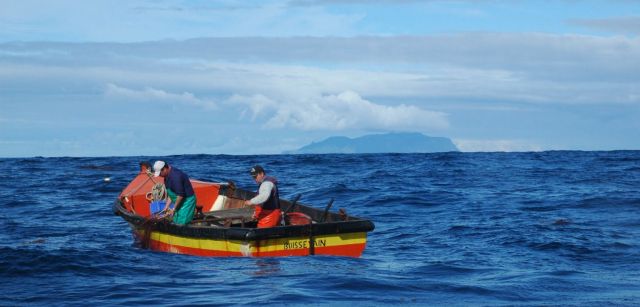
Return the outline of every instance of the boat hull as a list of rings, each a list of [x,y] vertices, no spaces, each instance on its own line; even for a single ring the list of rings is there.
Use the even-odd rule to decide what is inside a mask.
[[[348,215],[341,209],[339,213],[330,213],[329,209],[332,202],[323,210],[300,204],[282,199],[280,201],[282,211],[286,213],[284,221],[286,225],[268,228],[255,228],[256,224],[252,217],[255,209],[244,206],[244,200],[254,197],[255,193],[230,186],[191,180],[197,197],[200,211],[189,225],[177,225],[169,221],[150,214],[149,192],[159,180],[146,174],[139,174],[123,191],[113,205],[113,212],[124,219],[131,227],[134,237],[141,247],[158,251],[199,256],[230,257],[265,257],[327,255],[360,257],[365,249],[368,232],[374,230],[374,225],[371,221]],[[227,197],[221,209],[214,210],[218,199]]]
[[[367,233],[363,232],[318,235],[311,238],[302,236],[278,238],[259,240],[230,240],[210,238],[195,238],[157,231],[153,231],[147,236],[144,229],[132,226],[137,242],[147,241],[142,244],[152,250],[180,254],[185,254],[199,256],[222,257],[273,257],[294,256],[327,255],[355,257],[360,257],[365,249],[367,237]]]
[[[347,221],[337,221],[304,225],[291,225],[266,228],[224,227],[214,227],[194,225],[183,226],[177,225],[165,220],[156,220],[145,218],[127,211],[117,200],[114,206],[114,213],[120,216],[129,223],[135,238],[141,247],[157,251],[198,256],[225,257],[267,257],[328,255],[354,257],[360,257],[365,249],[367,238],[367,232],[373,230],[374,226],[370,221],[355,218]],[[317,210],[306,207],[307,213],[315,216],[320,214]]]

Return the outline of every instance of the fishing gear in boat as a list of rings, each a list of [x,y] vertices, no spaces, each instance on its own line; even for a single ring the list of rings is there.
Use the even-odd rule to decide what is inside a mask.
[[[283,212],[283,215],[285,215],[290,212],[294,209],[296,205],[298,200],[301,198],[301,194],[297,194],[291,202],[289,207],[288,207],[286,211]]]
[[[163,183],[155,183],[152,188],[151,191],[146,194],[146,198],[150,201],[149,209],[152,216],[156,216],[163,217],[167,215],[165,208],[168,200],[168,195],[166,187]],[[166,208],[169,209],[170,207]]]
[[[155,183],[152,188],[151,191],[146,194],[146,196],[147,200],[152,201],[164,200],[167,198],[167,194],[166,187],[163,183]]]
[[[303,225],[312,224],[313,222],[312,218],[308,215],[302,212],[292,212],[295,208],[297,206],[297,202],[300,197],[300,194],[295,197],[289,208],[283,213],[283,219],[284,225]]]
[[[290,211],[292,211],[295,207],[297,203],[297,201],[301,198],[301,194],[297,194],[291,202],[289,207],[288,207],[286,211],[282,211],[281,216],[281,225],[284,226],[287,224],[287,217]]]

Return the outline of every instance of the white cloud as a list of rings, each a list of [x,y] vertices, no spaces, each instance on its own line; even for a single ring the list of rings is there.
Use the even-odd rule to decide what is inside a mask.
[[[232,96],[225,102],[230,105],[240,104],[245,105],[249,107],[252,114],[252,120],[255,120],[259,116],[271,110],[277,109],[278,106],[277,102],[263,95],[259,94],[246,97],[238,94]]]
[[[216,103],[211,100],[198,98],[191,93],[185,92],[177,94],[168,92],[150,87],[147,87],[142,90],[134,90],[113,84],[108,84],[105,90],[105,95],[116,99],[121,98],[138,101],[164,102],[165,103],[175,103],[194,106],[209,110],[215,109],[217,108]]]
[[[2,1],[0,13],[0,41],[45,41],[49,40],[83,42],[134,42],[170,39],[187,39],[197,37],[270,36],[308,35],[319,36],[331,35],[332,33],[355,34],[355,25],[365,17],[360,13],[335,12],[321,7],[289,7],[286,0],[256,1],[195,1],[166,0],[162,1],[133,0],[125,1],[120,0],[112,1],[98,0],[94,1],[60,0],[54,2],[31,0]]]
[[[346,91],[336,95],[304,96],[295,98],[285,101],[277,102],[262,95],[257,95],[246,97],[235,95],[228,103],[238,103],[246,105],[250,108],[254,119],[262,114],[266,118],[264,126],[271,128],[283,128],[290,127],[302,130],[343,130],[356,129],[393,130],[412,129],[416,130],[433,129],[446,129],[449,125],[446,114],[427,110],[415,106],[402,104],[397,106],[390,106],[373,103],[363,98],[357,93],[353,91]]]
[[[371,37],[215,38],[130,44],[0,44],[0,59],[12,63],[29,63],[27,68],[10,69],[11,65],[0,66],[0,75],[7,69],[7,78],[28,73],[35,74],[35,68],[44,71],[43,77],[58,72],[62,78],[92,74],[91,78],[132,88],[149,85],[158,88],[183,88],[197,93],[211,91],[252,95],[260,93],[273,99],[282,100],[281,95],[295,96],[294,92],[336,93],[352,90],[365,97],[401,97],[433,99],[515,100],[530,103],[638,103],[637,81],[640,77],[637,64],[640,59],[640,37],[605,37],[527,33],[463,33],[458,35]],[[35,55],[47,51],[45,59]]]
[[[460,151],[467,152],[522,152],[539,151],[543,150],[541,146],[531,142],[522,140],[507,140],[503,139],[495,140],[462,139],[454,139],[453,141]]]
[[[628,34],[636,35],[640,34],[640,16],[627,16],[623,17],[606,18],[596,19],[572,19],[568,21],[569,23],[593,29],[615,33]]]
[[[546,115],[553,109],[574,110],[585,108],[581,121],[592,121],[591,111],[602,107],[622,110],[636,106],[640,101],[640,93],[636,85],[640,75],[636,65],[640,57],[640,38],[533,34],[469,34],[410,37],[369,37],[220,38],[128,44],[0,43],[0,102],[9,106],[0,123],[18,132],[28,125],[5,120],[22,117],[33,120],[32,109],[62,109],[73,98],[80,106],[71,114],[60,114],[78,126],[86,127],[78,118],[94,121],[97,115],[123,121],[130,130],[143,131],[145,120],[127,121],[118,114],[127,105],[105,105],[95,98],[106,97],[109,102],[140,101],[140,105],[128,104],[150,113],[148,118],[157,119],[159,111],[145,107],[152,102],[176,106],[189,121],[190,127],[176,133],[174,138],[195,151],[196,145],[223,153],[226,145],[190,143],[184,139],[195,131],[214,131],[229,137],[268,127],[278,141],[284,133],[319,136],[387,131],[415,131],[460,137],[458,145],[463,151],[526,151],[551,148],[549,144],[533,144],[526,141],[499,139],[503,128],[513,123],[496,112],[514,109],[532,122],[551,122]],[[470,133],[481,129],[488,140],[468,140]],[[565,140],[544,140],[555,144],[574,142],[571,136]],[[551,128],[542,126],[539,135],[548,135]],[[486,105],[501,106],[502,110],[486,109]],[[635,127],[625,118],[621,125]],[[566,124],[574,129],[575,120]],[[215,112],[200,112],[217,108]],[[464,122],[470,116],[475,120]],[[240,148],[237,153],[249,150]],[[472,114],[469,110],[481,110]]]
[[[600,38],[584,36],[564,36],[529,34],[522,38],[512,35],[469,34],[431,37],[283,38],[238,38],[156,42],[136,44],[84,44],[44,43],[0,44],[0,82],[16,92],[30,91],[36,83],[39,94],[100,93],[110,98],[189,106],[194,110],[211,110],[223,102],[225,107],[216,109],[228,124],[245,112],[246,118],[263,127],[309,131],[388,130],[419,130],[426,133],[438,130],[445,135],[466,124],[453,121],[443,110],[455,115],[457,107],[470,109],[492,102],[526,110],[528,105],[640,104],[640,93],[635,85],[639,76],[633,65],[639,58],[640,40],[621,37]],[[496,143],[491,148],[507,147]],[[502,55],[490,55],[489,49]]]

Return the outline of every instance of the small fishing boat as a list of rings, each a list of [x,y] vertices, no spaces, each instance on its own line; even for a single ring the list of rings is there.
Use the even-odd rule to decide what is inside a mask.
[[[374,230],[374,224],[368,220],[348,215],[343,208],[336,213],[329,211],[333,200],[322,210],[298,203],[299,194],[292,201],[280,199],[283,221],[281,226],[266,228],[256,228],[256,222],[252,220],[253,208],[244,206],[244,200],[252,198],[256,193],[238,188],[232,183],[215,183],[190,179],[197,199],[197,211],[192,222],[187,225],[177,225],[152,213],[151,203],[154,198],[154,190],[163,183],[163,177],[153,177],[151,173],[140,172],[120,194],[113,206],[114,213],[124,219],[131,227],[135,238],[142,247],[160,251],[201,256],[232,257],[236,256],[257,257],[328,255],[360,257],[366,245],[367,232]]]

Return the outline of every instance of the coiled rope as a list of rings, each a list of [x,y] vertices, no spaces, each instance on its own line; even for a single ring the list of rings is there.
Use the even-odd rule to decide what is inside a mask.
[[[166,200],[167,196],[166,186],[162,183],[155,183],[150,192],[149,191],[146,195],[147,200],[151,201]]]
[[[160,211],[150,216],[142,223],[143,235],[141,239],[141,247],[145,249],[149,248],[151,244],[151,235],[152,231],[156,228],[159,223],[166,223],[165,212]],[[164,201],[168,198],[166,187],[163,183],[155,183],[150,192],[149,191],[146,195],[147,200],[152,201]]]

